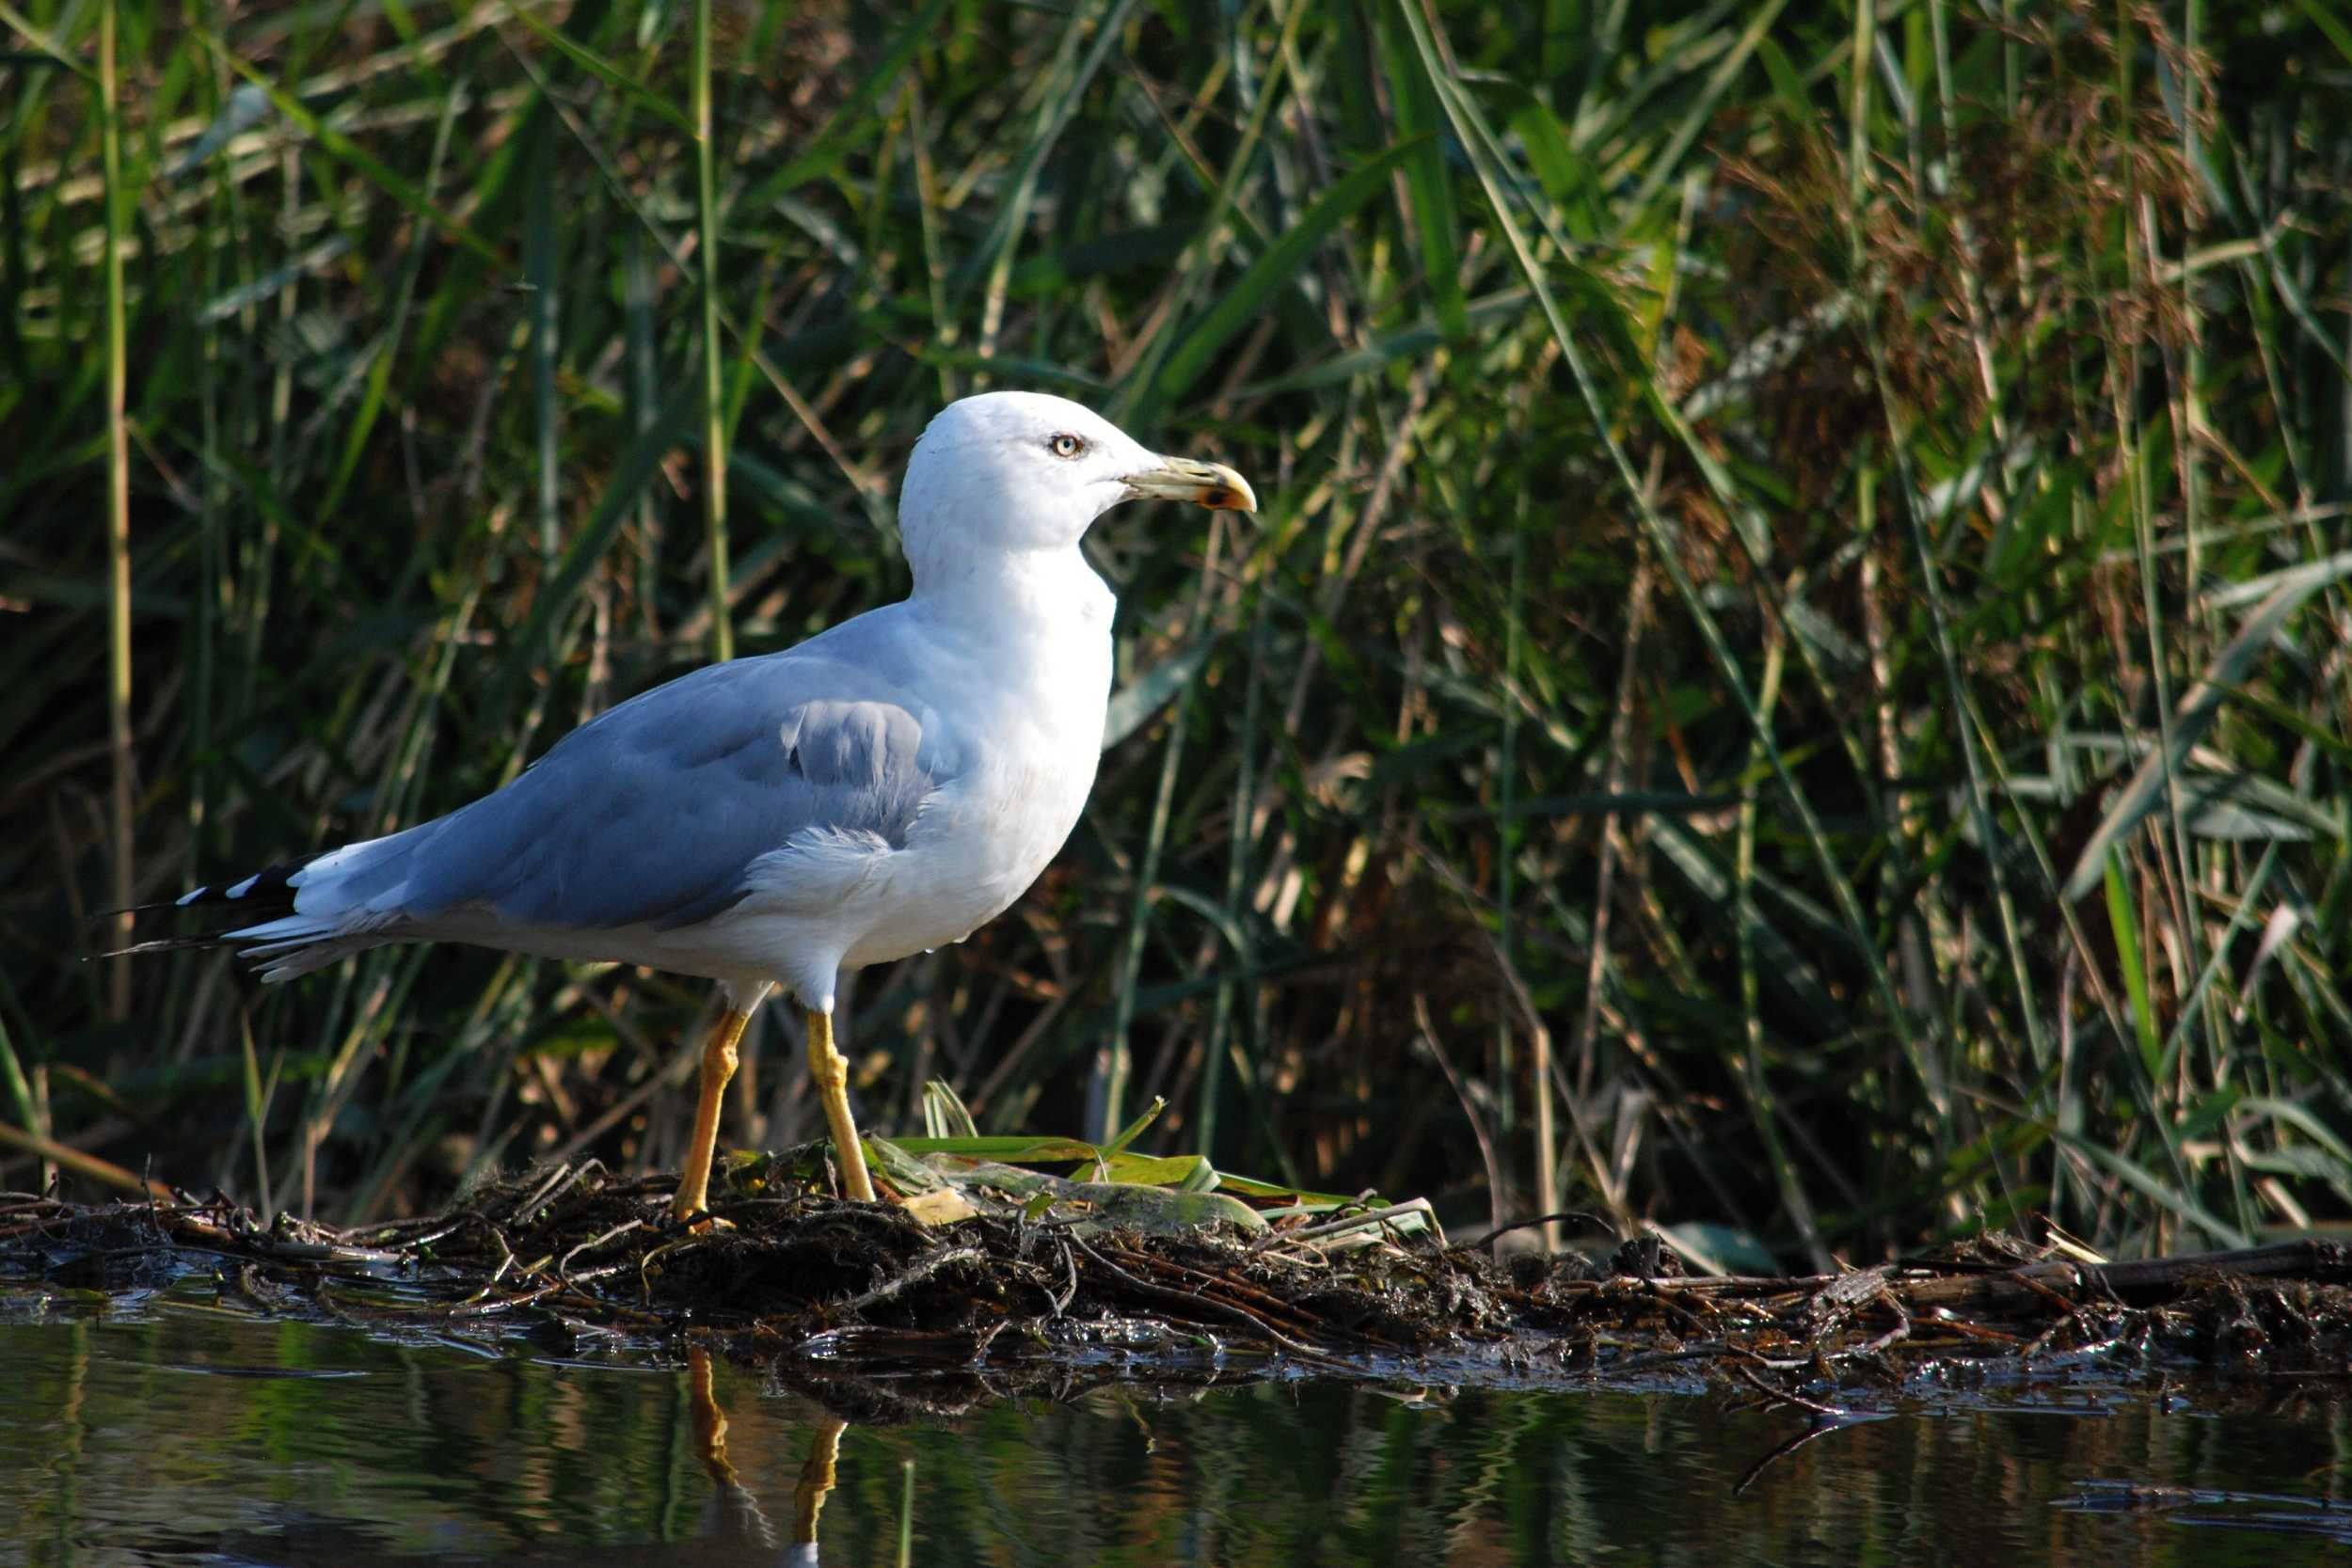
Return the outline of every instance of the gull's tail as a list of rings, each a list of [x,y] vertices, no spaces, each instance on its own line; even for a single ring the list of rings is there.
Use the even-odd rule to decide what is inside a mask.
[[[260,979],[273,984],[323,968],[346,956],[403,939],[407,923],[396,906],[387,909],[380,894],[403,881],[412,831],[349,845],[300,861],[275,865],[234,883],[202,885],[168,903],[138,906],[132,914],[169,909],[236,912],[240,925],[199,935],[151,940],[96,956],[109,958],[171,951],[228,948],[261,966]]]

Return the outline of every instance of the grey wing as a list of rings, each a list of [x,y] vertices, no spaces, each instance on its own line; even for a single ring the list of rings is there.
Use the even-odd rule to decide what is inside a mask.
[[[747,895],[746,870],[754,861],[812,832],[866,841],[877,852],[900,847],[924,801],[960,769],[940,718],[873,670],[803,649],[703,669],[619,705],[565,737],[505,789],[381,845],[403,851],[351,874],[380,885],[336,890],[375,906],[389,893],[405,920],[425,924],[455,909],[485,906],[508,921],[554,929],[601,929],[641,925],[668,929],[708,919]]]

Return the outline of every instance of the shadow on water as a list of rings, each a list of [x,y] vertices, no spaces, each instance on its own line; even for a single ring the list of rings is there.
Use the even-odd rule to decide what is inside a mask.
[[[499,1346],[272,1319],[166,1295],[102,1309],[19,1299],[0,1318],[1,1561],[50,1564],[744,1563],[1499,1563],[2107,1562],[2271,1565],[2352,1548],[2352,1428],[2344,1404],[2233,1382],[2155,1392],[2086,1382],[1817,1425],[1799,1411],[1716,1395],[1426,1390],[1408,1394],[1307,1381],[1182,1393],[1101,1387],[1067,1402],[998,1400],[929,1420],[852,1424],[754,1368],[623,1351],[557,1360]]]

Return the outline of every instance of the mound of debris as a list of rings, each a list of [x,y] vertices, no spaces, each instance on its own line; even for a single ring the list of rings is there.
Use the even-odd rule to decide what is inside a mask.
[[[1829,1415],[1851,1396],[1907,1397],[1958,1378],[2091,1357],[2150,1372],[2192,1366],[2304,1379],[2340,1378],[2352,1369],[2352,1248],[2320,1242],[2120,1264],[1995,1235],[1917,1261],[1801,1278],[1682,1278],[1652,1239],[1623,1244],[1612,1258],[1491,1256],[1480,1246],[1449,1245],[1428,1227],[1405,1234],[1390,1210],[1309,1225],[1128,1212],[1114,1195],[1073,1183],[957,1203],[955,1218],[928,1223],[903,1206],[841,1201],[787,1158],[739,1169],[704,1229],[673,1222],[669,1177],[612,1175],[593,1162],[477,1191],[463,1207],[431,1218],[344,1229],[255,1213],[221,1197],[85,1206],[32,1195],[0,1195],[0,1307],[43,1291],[96,1291],[110,1299],[196,1288],[251,1309],[395,1331],[525,1338],[565,1353],[615,1338],[642,1345],[696,1345],[771,1364],[789,1382],[904,1402],[926,1376],[988,1392],[1062,1392],[1105,1380],[1194,1383],[1311,1374],[1414,1384],[1479,1382],[1625,1387],[1734,1387]]]

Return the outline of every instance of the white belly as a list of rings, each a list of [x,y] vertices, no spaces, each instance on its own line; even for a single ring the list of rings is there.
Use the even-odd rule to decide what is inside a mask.
[[[969,790],[947,791],[924,813],[904,848],[882,857],[871,878],[845,903],[843,923],[857,933],[841,958],[841,967],[857,968],[958,942],[1014,904],[1052,861],[1074,828],[1094,777],[1095,755],[1065,753],[1058,767],[1009,769],[976,780]]]

